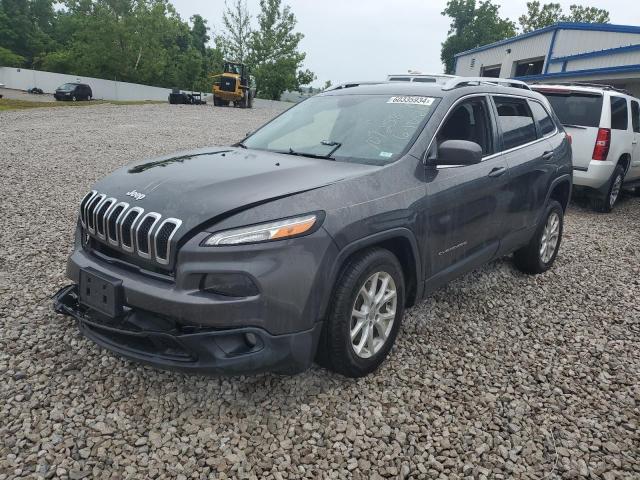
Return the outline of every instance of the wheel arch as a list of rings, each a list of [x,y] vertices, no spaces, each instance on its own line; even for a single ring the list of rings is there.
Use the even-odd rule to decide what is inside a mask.
[[[553,184],[550,189],[549,198],[557,200],[561,205],[564,213],[566,210],[570,201],[571,193],[571,182],[568,178],[566,179],[561,179]]]
[[[627,173],[631,163],[631,155],[628,153],[624,153],[622,154],[621,154],[618,160],[618,165],[620,165],[623,167],[625,175]]]
[[[327,313],[329,302],[341,273],[355,255],[368,248],[377,247],[386,249],[392,252],[401,264],[405,281],[406,295],[405,306],[410,307],[422,298],[423,284],[422,266],[417,241],[412,231],[406,228],[398,228],[387,231],[381,232],[357,240],[342,248],[336,258],[330,274],[331,287],[327,289],[323,300],[320,318],[324,318]]]

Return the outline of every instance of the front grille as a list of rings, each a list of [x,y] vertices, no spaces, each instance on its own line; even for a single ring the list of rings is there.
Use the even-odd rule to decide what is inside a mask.
[[[222,77],[221,82],[220,89],[224,91],[235,91],[236,87],[236,79],[232,77]]]
[[[130,254],[134,253],[146,259],[154,260],[163,265],[169,265],[172,249],[172,240],[183,221],[175,218],[162,219],[161,214],[154,212],[146,212],[140,207],[131,207],[127,202],[120,202],[115,198],[107,196],[94,190],[88,193],[82,200],[80,206],[80,221],[90,235],[111,247],[116,247]]]

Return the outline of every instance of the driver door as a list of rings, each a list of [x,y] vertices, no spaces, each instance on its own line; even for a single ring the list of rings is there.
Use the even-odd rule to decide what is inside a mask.
[[[509,197],[509,172],[505,159],[497,152],[497,131],[487,95],[479,95],[463,100],[452,108],[436,135],[432,144],[432,150],[445,140],[468,140],[479,144],[483,151],[483,161],[477,164],[464,166],[427,166],[427,209],[426,213],[427,225],[427,256],[430,260],[430,268],[427,274],[427,290],[435,289],[457,276],[489,261],[497,252],[505,227],[505,218]]]

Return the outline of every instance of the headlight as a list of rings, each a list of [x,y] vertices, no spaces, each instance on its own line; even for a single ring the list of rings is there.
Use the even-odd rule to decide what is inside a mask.
[[[265,242],[295,237],[310,232],[319,220],[317,214],[309,214],[302,216],[296,217],[234,229],[224,231],[213,234],[203,242],[202,246],[218,246]]]

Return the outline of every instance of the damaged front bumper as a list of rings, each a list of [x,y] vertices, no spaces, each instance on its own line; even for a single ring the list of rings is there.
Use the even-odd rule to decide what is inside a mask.
[[[174,319],[144,310],[126,307],[118,317],[112,318],[80,303],[76,283],[61,289],[54,297],[54,308],[56,312],[75,318],[82,334],[104,348],[135,361],[165,369],[208,374],[242,374],[269,371],[287,374],[297,373],[306,370],[311,365],[322,327],[322,322],[316,322],[311,329],[290,334],[273,335],[261,328],[249,327],[220,329],[181,324]]]

